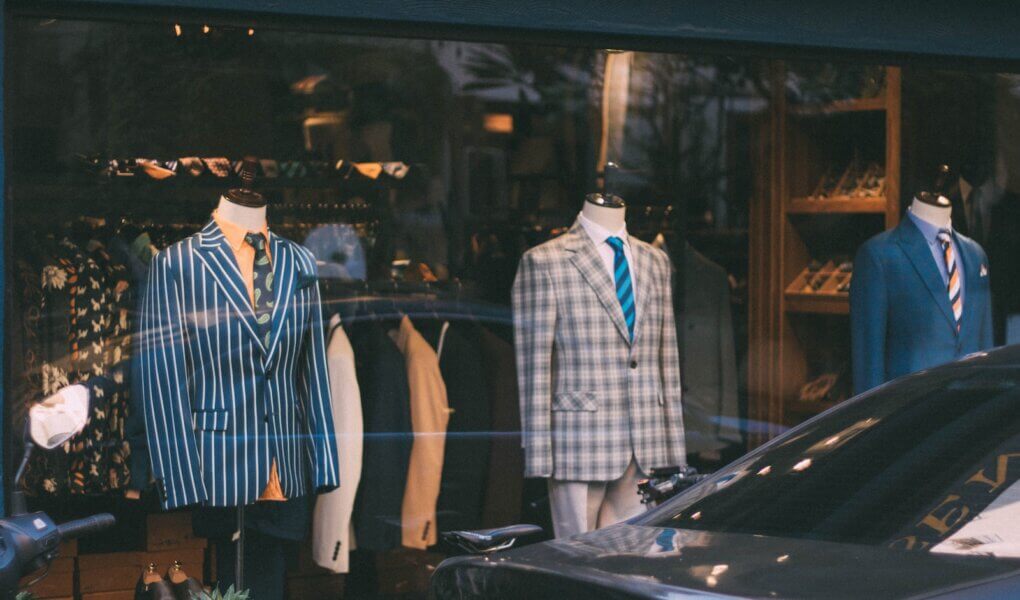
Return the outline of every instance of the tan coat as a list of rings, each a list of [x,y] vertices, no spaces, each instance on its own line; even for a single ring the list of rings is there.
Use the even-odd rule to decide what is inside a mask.
[[[424,338],[415,329],[409,318],[404,316],[395,340],[406,361],[410,399],[411,418],[414,437],[402,507],[402,545],[411,548],[424,549],[437,543],[436,518],[436,507],[439,494],[444,458],[445,437],[449,420],[449,409],[446,387],[442,377],[437,354]]]

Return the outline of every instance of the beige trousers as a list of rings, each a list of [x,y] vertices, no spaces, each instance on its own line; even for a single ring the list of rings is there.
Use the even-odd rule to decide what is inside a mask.
[[[621,478],[607,482],[583,482],[548,480],[548,487],[555,538],[569,537],[621,522],[639,514],[645,510],[638,492],[638,481],[645,477],[633,459]]]

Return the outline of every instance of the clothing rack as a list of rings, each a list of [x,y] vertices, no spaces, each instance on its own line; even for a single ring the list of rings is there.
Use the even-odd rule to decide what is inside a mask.
[[[341,159],[335,162],[319,160],[281,160],[264,158],[258,160],[256,179],[260,184],[285,182],[291,186],[310,181],[329,181],[333,183],[377,183],[387,187],[418,186],[426,180],[423,165],[412,165],[402,162],[358,162]],[[138,158],[104,158],[79,154],[75,158],[81,170],[98,176],[102,179],[121,181],[140,180],[164,183],[196,182],[217,182],[222,185],[239,182],[243,160],[224,157],[184,157],[168,159]]]

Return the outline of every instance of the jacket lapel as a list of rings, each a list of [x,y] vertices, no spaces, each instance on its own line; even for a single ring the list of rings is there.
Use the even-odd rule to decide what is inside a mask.
[[[270,233],[271,257],[272,263],[275,301],[271,321],[271,332],[266,362],[270,362],[278,345],[279,340],[292,300],[296,283],[296,262],[291,250],[278,235]]]
[[[961,336],[973,326],[978,314],[975,309],[979,304],[974,297],[974,291],[978,289],[981,266],[969,249],[954,230],[953,235],[964,273],[963,292],[963,311],[961,319]]]
[[[934,262],[931,251],[923,235],[909,219],[905,218],[897,228],[897,241],[930,293],[934,301],[939,307],[950,326],[956,331],[955,320],[949,301],[948,292],[938,268]]]
[[[593,242],[577,221],[566,235],[571,236],[565,247],[571,254],[571,260],[574,265],[581,273],[583,278],[592,289],[602,304],[620,333],[629,344],[631,342],[630,337],[619,301],[616,295],[615,287]]]
[[[225,295],[246,330],[260,349],[266,351],[258,334],[254,315],[245,285],[231,248],[222,232],[213,219],[199,234],[198,252],[196,255],[214,281]]]
[[[652,259],[634,236],[629,236],[629,242],[632,256],[635,264],[631,265],[632,277],[637,283],[637,307],[634,340],[636,344],[642,330],[642,325],[646,315],[648,303],[652,295],[654,281],[651,271]]]

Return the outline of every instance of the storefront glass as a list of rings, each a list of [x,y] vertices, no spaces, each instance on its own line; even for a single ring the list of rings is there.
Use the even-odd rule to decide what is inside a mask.
[[[110,22],[12,17],[7,30],[7,448],[5,473],[13,474],[22,449],[20,425],[34,404],[83,381],[89,410],[60,413],[69,421],[89,419],[82,433],[31,459],[22,482],[31,506],[64,517],[111,509],[121,521],[113,533],[80,542],[81,557],[131,553],[121,576],[97,580],[79,559],[79,594],[132,589],[146,557],[180,555],[190,573],[212,584],[237,521],[229,507],[273,495],[289,501],[255,504],[256,537],[287,559],[287,589],[340,584],[320,568],[346,573],[346,588],[370,593],[422,592],[430,570],[445,554],[437,532],[532,522],[551,528],[549,489],[521,442],[542,427],[612,428],[599,416],[597,387],[617,357],[587,325],[620,311],[619,334],[627,339],[629,301],[638,308],[628,341],[637,349],[652,314],[659,325],[653,371],[680,373],[636,388],[665,424],[613,436],[646,470],[682,462],[713,472],[770,437],[874,384],[1019,337],[1016,230],[1018,79],[1009,74],[722,55],[690,55],[548,46],[365,37],[189,23]],[[563,382],[573,365],[548,358],[544,372],[520,352],[537,321],[520,322],[541,292],[521,290],[522,254],[542,244],[587,232],[572,228],[589,192],[624,198],[634,298],[593,259],[586,279],[606,277],[602,305],[592,296],[579,322],[589,374],[574,374],[577,389],[557,389],[552,420],[534,417],[528,404],[534,383],[551,372]],[[850,299],[863,243],[913,217],[903,211],[921,191],[948,197],[957,246],[957,271],[919,237],[924,279],[915,287],[884,291],[885,245],[866,255],[870,295]],[[211,216],[225,193],[242,185],[239,173],[250,156],[255,188],[269,203],[266,253]],[[946,322],[898,323],[916,334],[941,328],[914,358],[892,313],[910,303]],[[582,300],[553,297],[551,328]],[[315,505],[313,488],[337,485],[341,495]],[[160,506],[184,509],[198,502],[222,509],[187,512],[160,515]],[[260,286],[259,275],[273,275],[286,292]],[[954,271],[962,283],[962,300],[949,287]],[[553,436],[556,452],[574,442]],[[271,384],[276,368],[289,382]],[[631,370],[647,368],[626,355]]]

